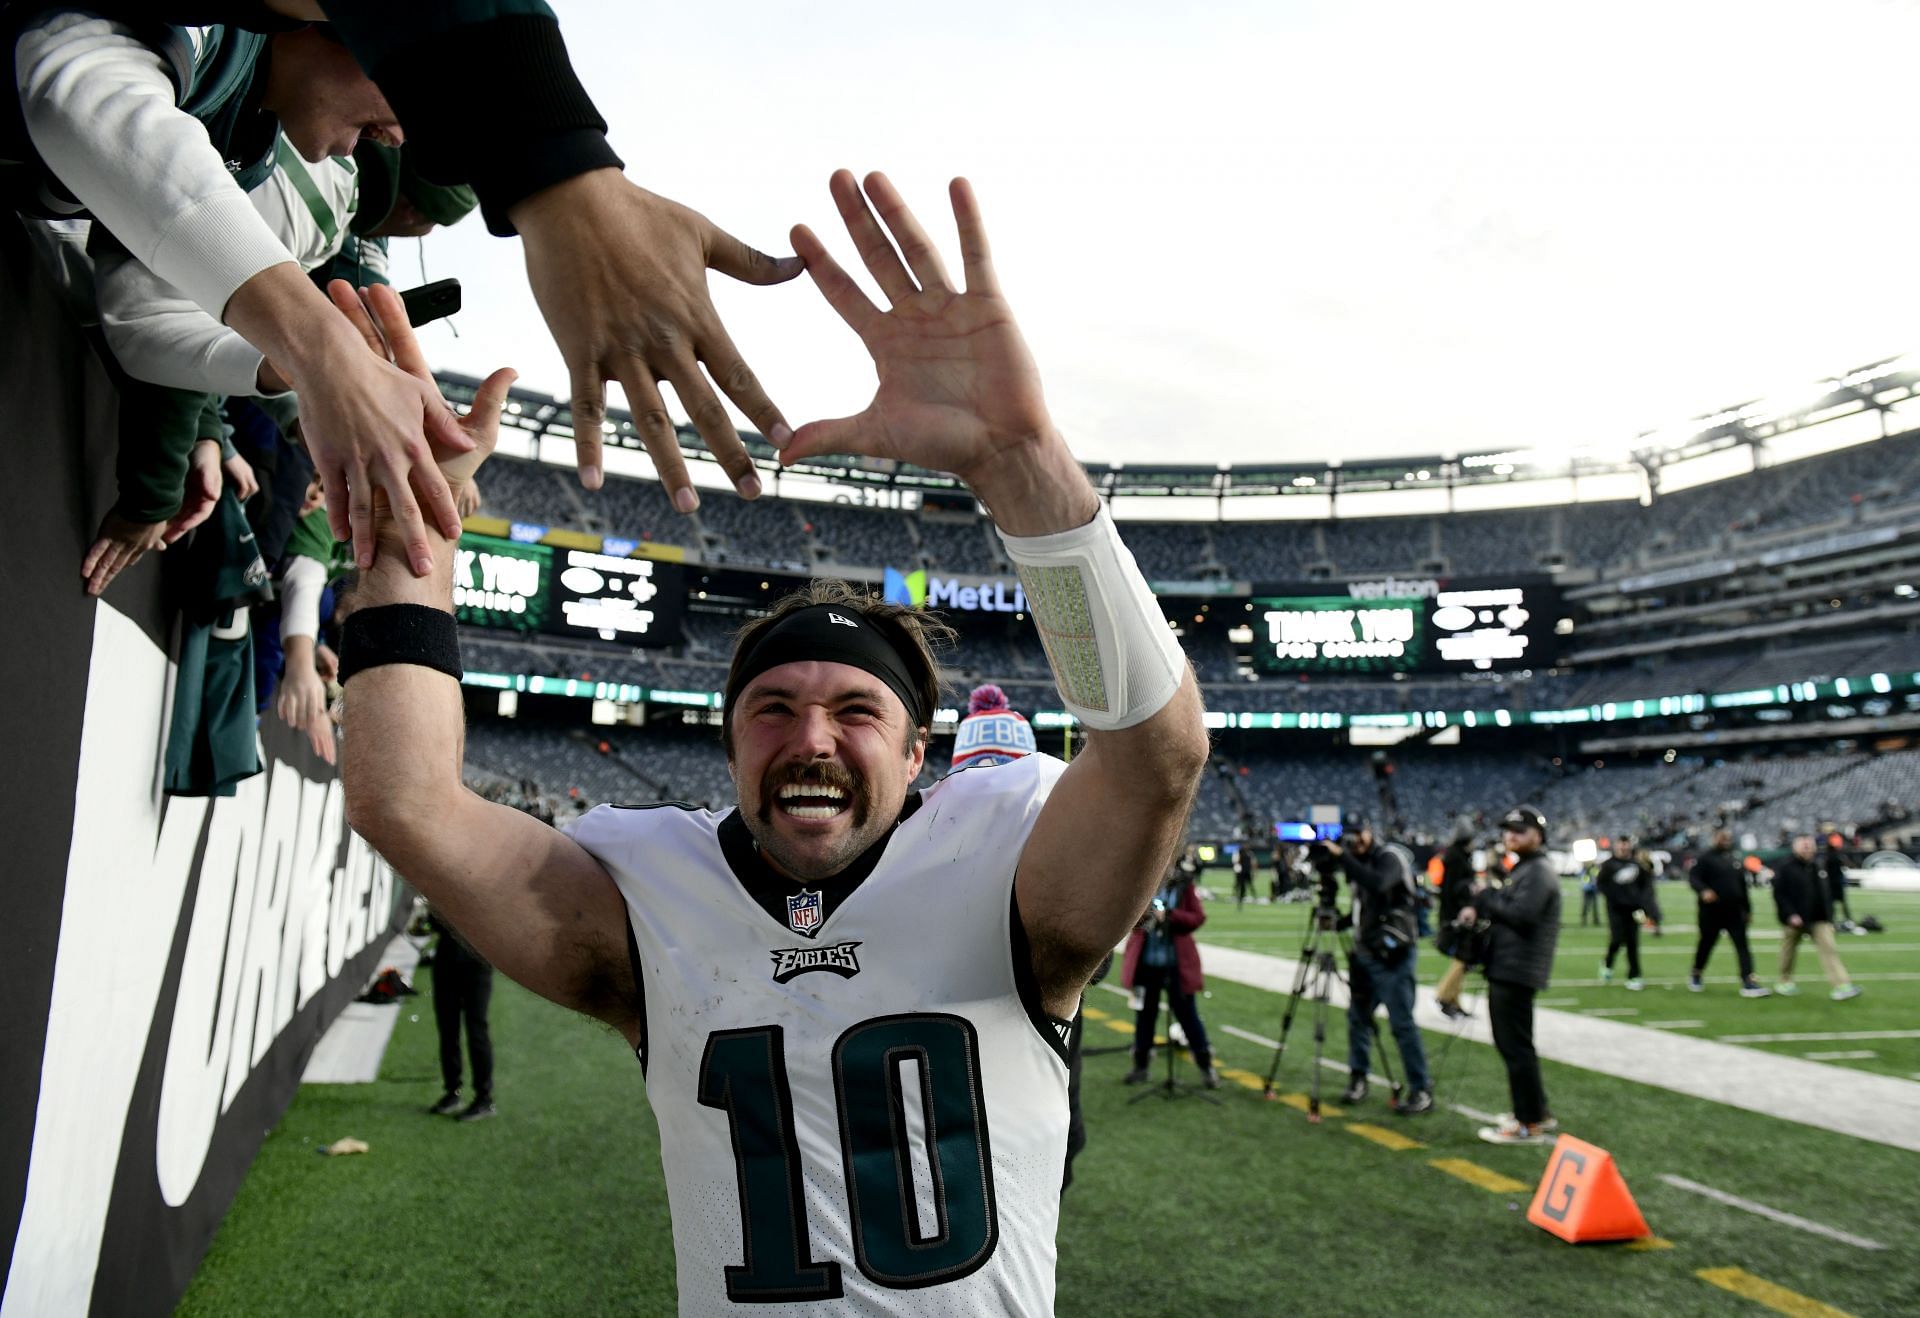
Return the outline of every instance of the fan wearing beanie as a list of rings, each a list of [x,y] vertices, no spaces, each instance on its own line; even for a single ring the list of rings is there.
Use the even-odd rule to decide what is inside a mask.
[[[1010,708],[1005,692],[998,686],[990,683],[975,687],[970,694],[968,711],[957,728],[952,760],[952,770],[1006,764],[1036,752],[1037,743],[1027,718]]]

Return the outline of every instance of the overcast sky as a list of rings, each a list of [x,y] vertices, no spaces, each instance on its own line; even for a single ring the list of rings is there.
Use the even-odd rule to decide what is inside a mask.
[[[1289,460],[1628,443],[1639,433],[1750,398],[1802,393],[1812,380],[1920,346],[1920,109],[1910,89],[1920,20],[1911,4],[1860,0],[1582,5],[1479,3],[1044,3],[666,3],[662,0],[553,0],[575,61],[636,181],[695,207],[755,246],[784,253],[790,224],[805,220],[856,266],[824,185],[833,168],[886,169],[953,253],[943,182],[964,172],[981,195],[1004,287],[1036,353],[1055,414],[1081,458],[1136,461]],[[776,290],[745,289],[715,275],[714,294],[734,338],[792,422],[859,410],[874,381],[864,352],[805,280]],[[429,277],[460,276],[468,310],[427,339],[436,365],[476,374],[512,363],[528,387],[566,396],[567,375],[528,294],[517,241],[489,239],[476,218],[424,244]],[[396,243],[395,282],[417,283],[414,243]]]

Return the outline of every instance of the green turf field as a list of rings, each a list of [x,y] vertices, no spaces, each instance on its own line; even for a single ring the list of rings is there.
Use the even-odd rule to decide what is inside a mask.
[[[1272,1050],[1228,1032],[1277,1035],[1282,997],[1215,979],[1202,1009],[1230,1078],[1217,1108],[1193,1099],[1128,1104],[1124,1054],[1088,1057],[1084,1092],[1092,1139],[1066,1200],[1060,1237],[1059,1312],[1066,1315],[1359,1314],[1912,1314],[1920,1310],[1920,1156],[1550,1062],[1544,1068],[1552,1103],[1571,1131],[1612,1151],[1657,1236],[1672,1248],[1562,1245],[1523,1220],[1549,1150],[1487,1146],[1452,1103],[1490,1112],[1506,1107],[1504,1077],[1491,1048],[1428,1034],[1443,1110],[1416,1122],[1393,1117],[1379,1099],[1317,1125],[1258,1092]],[[673,1311],[673,1260],[654,1129],[631,1054],[609,1033],[501,983],[494,1000],[500,1118],[468,1126],[421,1114],[439,1092],[431,1011],[424,997],[404,1011],[377,1084],[307,1087],[269,1138],[181,1308],[182,1314],[661,1314]],[[1647,1019],[1703,1019],[1700,1035],[1916,1027],[1920,979],[1874,980],[1920,967],[1920,955],[1865,950],[1920,939],[1920,901],[1870,900],[1891,932],[1842,944],[1869,995],[1850,1004],[1827,1003],[1810,962],[1799,1000],[1739,1001],[1724,982],[1706,995],[1579,986],[1548,992],[1586,1005],[1636,1005]],[[1297,949],[1299,907],[1233,909],[1216,901],[1203,936],[1288,956]],[[1670,1173],[1887,1247],[1872,1252],[1723,1205],[1663,1183]],[[1093,990],[1088,1045],[1119,1044],[1131,1022],[1121,995]],[[1879,1055],[1843,1063],[1909,1074],[1920,1069],[1910,1042],[1827,1046]],[[1590,981],[1598,958],[1588,930],[1567,929],[1560,974]],[[1278,1080],[1283,1095],[1305,1088],[1312,1040],[1300,1024]],[[1655,945],[1655,980],[1681,978],[1688,934]],[[365,1157],[319,1158],[315,1146],[349,1134],[371,1144]],[[1771,1297],[1780,1311],[1701,1279],[1704,1273]],[[1691,923],[1691,902],[1667,899],[1674,924]],[[1343,1050],[1344,1022],[1334,1019],[1330,1048]],[[1799,1309],[1789,1295],[1832,1307]]]
[[[1578,884],[1563,884],[1563,920],[1552,986],[1540,995],[1540,1004],[1571,1012],[1592,1012],[1703,1038],[1730,1039],[1758,1049],[1876,1071],[1909,1079],[1920,1078],[1920,894],[1851,894],[1855,918],[1874,912],[1888,928],[1883,934],[1838,937],[1840,956],[1864,995],[1846,1003],[1831,1002],[1815,949],[1803,939],[1795,962],[1796,996],[1751,1000],[1738,997],[1735,952],[1724,936],[1708,962],[1705,993],[1690,993],[1685,985],[1695,945],[1696,900],[1682,882],[1662,883],[1658,895],[1670,927],[1657,939],[1642,933],[1641,948],[1646,990],[1628,993],[1624,952],[1616,960],[1614,983],[1602,984],[1599,973],[1607,942],[1606,925],[1581,927]],[[1205,880],[1212,892],[1228,899],[1211,902],[1202,940],[1289,958],[1299,951],[1307,907],[1293,904],[1233,908],[1231,874],[1209,870]],[[1750,937],[1757,975],[1769,987],[1776,983],[1780,940],[1770,894],[1756,890]],[[1896,1032],[1908,1037],[1887,1039],[1813,1038],[1762,1040],[1753,1036],[1854,1034]],[[1443,967],[1430,950],[1423,959],[1421,982],[1432,985]]]

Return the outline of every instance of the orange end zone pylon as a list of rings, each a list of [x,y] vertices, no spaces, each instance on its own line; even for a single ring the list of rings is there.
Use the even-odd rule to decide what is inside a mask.
[[[1652,1235],[1610,1152],[1562,1133],[1554,1148],[1527,1215],[1529,1222],[1570,1243],[1638,1240]]]

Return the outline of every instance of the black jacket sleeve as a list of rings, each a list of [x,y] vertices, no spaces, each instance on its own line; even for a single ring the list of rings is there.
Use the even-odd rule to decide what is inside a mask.
[[[1492,921],[1506,925],[1524,934],[1531,933],[1545,916],[1551,897],[1549,886],[1552,881],[1545,873],[1545,866],[1529,862],[1517,868],[1506,887],[1484,891],[1477,900],[1477,907]]]
[[[1350,881],[1374,900],[1387,899],[1398,885],[1398,875],[1381,857],[1377,847],[1368,857],[1357,856],[1351,849],[1344,850],[1341,856],[1343,867]]]
[[[556,17],[542,0],[449,0],[435,4],[394,5],[388,0],[327,0],[326,10],[337,32],[380,88],[404,126],[421,174],[438,183],[470,183],[480,198],[488,229],[501,236],[515,232],[507,212],[526,197],[586,171],[623,165],[606,140],[607,125],[574,71]],[[490,89],[474,95],[476,78]]]
[[[1772,893],[1777,915],[1782,925],[1787,924],[1798,911],[1799,902],[1796,888],[1801,879],[1792,860],[1784,863],[1775,872],[1772,883]]]

